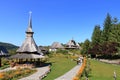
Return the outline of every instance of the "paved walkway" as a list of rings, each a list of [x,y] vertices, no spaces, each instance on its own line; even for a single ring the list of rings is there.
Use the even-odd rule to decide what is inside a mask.
[[[37,72],[27,77],[25,77],[21,79],[18,80],[42,80],[43,76],[44,78],[50,70],[49,66],[47,66],[45,67],[36,68],[37,70]],[[56,80],[72,80],[75,75],[76,75],[82,64],[78,65],[77,65],[69,71],[63,75],[55,79]],[[11,68],[6,68],[8,69],[0,70],[0,72],[5,71],[11,70]]]
[[[76,75],[82,64],[76,66],[75,67],[63,75],[55,79],[56,80],[72,80],[75,75]]]
[[[36,68],[37,70],[37,72],[27,77],[25,77],[21,79],[18,80],[42,80],[42,78],[46,76],[49,71],[50,73],[50,69],[49,66],[44,67]]]
[[[120,59],[113,60],[103,59],[99,59],[99,61],[111,64],[120,64]]]

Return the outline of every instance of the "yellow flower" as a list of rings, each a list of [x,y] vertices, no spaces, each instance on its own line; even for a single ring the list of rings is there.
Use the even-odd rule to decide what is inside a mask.
[[[0,79],[4,78],[5,74],[3,71],[1,74],[0,72]]]
[[[73,80],[79,80],[79,77],[74,77]]]

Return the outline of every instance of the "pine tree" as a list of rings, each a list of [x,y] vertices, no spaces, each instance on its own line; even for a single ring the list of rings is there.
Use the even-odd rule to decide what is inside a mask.
[[[112,25],[112,20],[110,14],[108,13],[105,19],[102,33],[102,42],[106,42],[109,41],[110,33]]]
[[[118,24],[118,18],[116,17],[114,17],[112,21],[112,24]]]
[[[91,42],[87,39],[86,39],[82,45],[82,49],[81,53],[84,55],[88,55],[88,51],[90,47]]]
[[[101,32],[102,32],[99,25],[96,25],[93,32],[92,37],[91,41],[92,39],[91,46],[88,51],[89,54],[94,55],[102,53],[101,52]]]
[[[118,25],[117,23],[116,34],[117,42],[120,43],[120,22]]]
[[[120,29],[120,25],[118,23],[118,19],[116,18],[115,17],[112,21],[111,30],[110,28],[109,37],[109,42],[119,42],[119,37]]]
[[[101,42],[101,34],[102,30],[101,32],[100,27],[99,25],[96,25],[93,32],[92,37],[92,46],[97,45],[95,44],[100,44]]]

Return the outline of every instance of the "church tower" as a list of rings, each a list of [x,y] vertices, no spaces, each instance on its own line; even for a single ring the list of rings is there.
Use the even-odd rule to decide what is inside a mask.
[[[43,55],[41,51],[36,44],[33,37],[34,32],[32,30],[32,14],[31,16],[32,12],[28,13],[30,14],[29,17],[28,27],[26,31],[26,36],[25,40],[22,45],[23,46],[19,46],[21,47],[17,50],[17,53],[22,53],[20,54],[25,53],[29,54],[32,53],[39,54]]]

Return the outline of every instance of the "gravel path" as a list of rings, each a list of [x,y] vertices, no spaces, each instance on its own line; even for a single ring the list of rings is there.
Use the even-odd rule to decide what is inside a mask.
[[[63,75],[55,79],[56,80],[72,80],[75,75],[76,75],[82,64],[76,66],[75,67]]]
[[[103,59],[99,59],[99,61],[112,64],[120,64],[120,59],[112,60]]]

